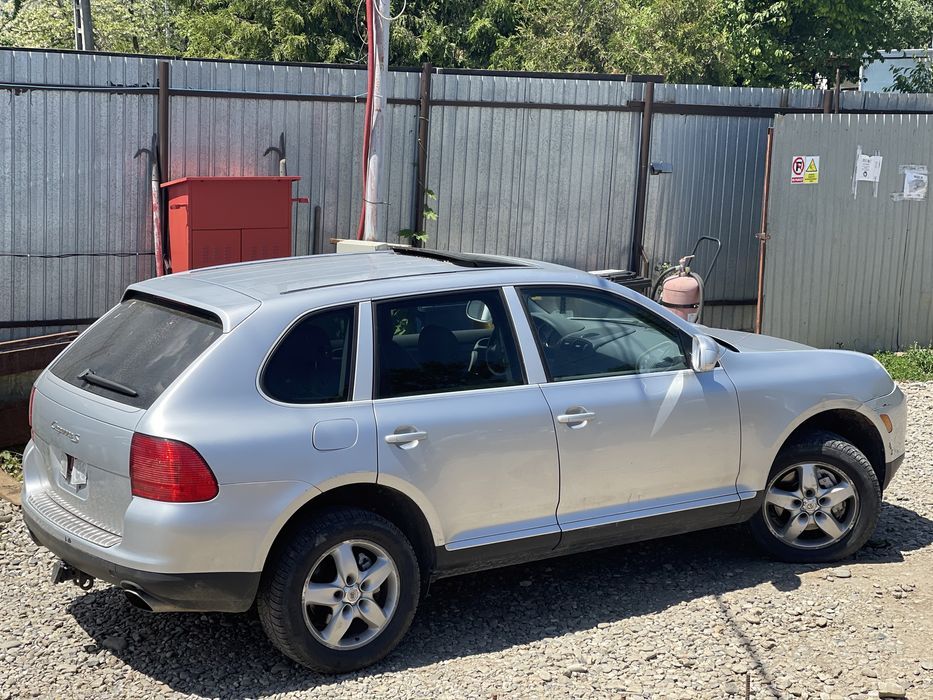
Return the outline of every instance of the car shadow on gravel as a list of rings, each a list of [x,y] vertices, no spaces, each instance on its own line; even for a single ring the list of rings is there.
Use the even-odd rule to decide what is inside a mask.
[[[100,589],[75,598],[68,610],[99,647],[107,647],[129,667],[178,692],[225,698],[259,697],[416,668],[459,657],[492,652],[664,610],[679,603],[771,582],[778,592],[798,588],[802,572],[832,569],[835,565],[793,565],[763,559],[742,526],[694,533],[443,580],[434,584],[403,644],[384,662],[356,673],[333,677],[318,675],[287,661],[267,642],[256,614],[149,614],[131,607],[117,588]],[[852,561],[879,563],[903,561],[903,554],[933,543],[933,522],[906,508],[886,502],[876,535]]]

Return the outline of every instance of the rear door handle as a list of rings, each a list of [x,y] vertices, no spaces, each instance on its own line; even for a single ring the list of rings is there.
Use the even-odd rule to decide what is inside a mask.
[[[596,417],[596,413],[588,410],[582,407],[571,407],[563,414],[556,416],[559,423],[568,425],[571,429],[578,429],[586,426],[588,422]]]
[[[384,437],[386,443],[396,445],[402,449],[411,449],[415,447],[423,440],[427,438],[427,432],[413,428],[409,426],[398,427],[395,432]]]

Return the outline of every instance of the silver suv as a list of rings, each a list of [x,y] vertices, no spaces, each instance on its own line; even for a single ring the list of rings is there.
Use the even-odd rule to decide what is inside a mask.
[[[38,379],[30,407],[33,438],[25,451],[23,515],[35,539],[62,558],[53,576],[89,587],[95,577],[122,587],[131,603],[152,611],[246,611],[256,602],[264,628],[281,652],[313,669],[339,673],[369,665],[386,655],[403,637],[430,582],[437,577],[749,520],[754,539],[774,558],[820,563],[849,556],[864,544],[876,526],[883,490],[904,458],[904,397],[880,365],[867,354],[817,350],[773,338],[695,327],[625,288],[576,270],[522,260],[401,249],[393,252],[321,256],[225,266],[146,281],[129,287],[120,304],[79,337]]]

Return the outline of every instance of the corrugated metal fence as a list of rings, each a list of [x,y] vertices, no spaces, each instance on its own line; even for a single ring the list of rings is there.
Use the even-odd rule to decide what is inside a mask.
[[[84,90],[40,89],[30,90],[0,89],[0,317],[0,321],[96,317],[113,304],[128,283],[151,274],[151,228],[149,220],[149,177],[146,158],[133,159],[136,149],[150,145],[155,102],[153,95],[134,93],[101,93]],[[81,56],[56,55],[45,61],[42,54],[0,51],[0,80],[38,84],[135,85],[152,79],[140,60],[87,61]],[[19,331],[16,337],[58,329],[28,328]],[[0,330],[0,339],[10,338],[10,331]],[[123,256],[98,255],[105,252],[127,253]],[[37,258],[36,254],[70,257]]]
[[[157,127],[157,58],[1,49],[0,64],[0,339],[59,330],[52,320],[96,318],[117,300],[124,286],[153,272],[147,155],[133,156],[151,146]],[[438,221],[427,224],[431,247],[528,256],[590,269],[628,267],[633,243],[645,86],[618,76],[501,75],[485,71],[435,71],[432,78],[426,185],[437,194]],[[284,134],[289,175],[301,175],[295,195],[310,198],[310,205],[295,205],[294,253],[311,253],[312,211],[322,207],[321,250],[330,250],[329,238],[354,235],[360,207],[360,138],[366,73],[354,67],[171,60],[170,176],[277,174],[277,156],[262,154]],[[721,236],[725,247],[707,295],[728,304],[709,308],[706,323],[750,329],[755,291],[755,238],[759,220],[766,130],[775,111],[821,108],[824,92],[657,85],[648,159],[672,164],[672,173],[648,177],[643,243],[649,266],[685,255],[699,235]],[[380,198],[387,206],[381,237],[394,241],[399,230],[411,227],[415,200],[420,71],[396,70],[389,76],[387,121],[388,172]],[[900,96],[862,96],[859,108],[919,108]]]
[[[922,200],[902,200],[905,165],[933,166],[933,117],[926,115],[880,115],[796,115],[779,118],[775,129],[769,224],[764,303],[764,331],[817,346],[862,350],[901,349],[914,343],[933,344],[933,219],[929,194]],[[873,182],[853,182],[858,148],[865,154],[883,156],[876,196]],[[797,156],[819,156],[819,181],[815,184],[791,183],[791,162]]]
[[[630,249],[640,118],[636,111],[628,111],[628,102],[639,97],[643,85],[616,81],[439,74],[433,79],[432,94],[441,104],[432,108],[429,147],[428,185],[438,196],[438,221],[427,228],[433,245],[444,249],[498,253],[558,262],[585,269],[627,267]]]

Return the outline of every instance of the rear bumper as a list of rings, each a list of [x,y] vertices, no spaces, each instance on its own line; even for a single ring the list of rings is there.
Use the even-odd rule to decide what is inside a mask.
[[[255,598],[261,576],[260,572],[222,572],[173,574],[143,571],[119,565],[83,551],[64,541],[43,525],[41,518],[36,518],[24,507],[22,514],[28,528],[35,541],[75,568],[89,575],[111,583],[125,589],[143,593],[159,604],[153,608],[162,611],[222,612],[244,612],[250,608]]]

